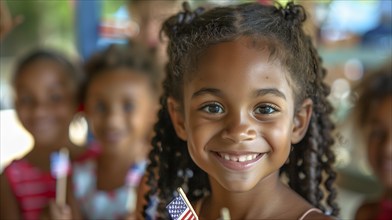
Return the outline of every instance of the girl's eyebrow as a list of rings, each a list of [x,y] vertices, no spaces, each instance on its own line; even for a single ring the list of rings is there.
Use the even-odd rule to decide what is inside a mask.
[[[286,95],[285,97],[284,93],[279,90],[275,88],[266,88],[264,89],[259,89],[254,92],[254,95],[255,97],[264,96],[268,94],[272,94],[273,95],[281,98],[285,100],[286,100]]]
[[[219,89],[211,88],[201,88],[201,89],[192,94],[192,99],[198,96],[200,96],[206,94],[213,94],[219,96],[223,95],[222,94],[222,93]]]
[[[275,88],[267,88],[265,89],[259,89],[255,91],[253,96],[256,97],[264,96],[268,94],[272,94],[273,95],[281,98],[285,100],[286,100],[286,96],[279,90]],[[222,92],[218,89],[212,88],[202,88],[194,93],[193,92],[192,98],[206,94],[212,94],[218,96],[222,96]]]

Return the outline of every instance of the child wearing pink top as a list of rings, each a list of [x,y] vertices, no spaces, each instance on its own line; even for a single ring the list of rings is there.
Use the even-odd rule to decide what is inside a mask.
[[[93,154],[94,150],[86,152],[85,149],[72,143],[69,137],[69,126],[77,110],[78,104],[77,99],[80,76],[77,70],[68,60],[58,53],[47,50],[37,50],[29,54],[21,60],[16,68],[12,81],[15,93],[15,109],[21,123],[34,139],[34,145],[31,151],[22,158],[14,161],[6,167],[0,178],[1,183],[0,194],[1,201],[0,206],[0,219],[20,219],[33,220],[38,219],[42,211],[48,204],[49,200],[55,198],[56,183],[50,172],[50,155],[64,147],[68,148],[71,160]]]

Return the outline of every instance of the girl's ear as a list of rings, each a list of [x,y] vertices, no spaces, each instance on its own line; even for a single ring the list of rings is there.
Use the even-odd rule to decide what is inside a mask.
[[[184,120],[184,116],[181,110],[180,104],[173,98],[171,97],[170,96],[167,100],[168,109],[170,116],[172,122],[177,135],[179,138],[185,141],[187,140],[187,133],[185,127]]]
[[[305,99],[300,108],[295,114],[294,117],[294,121],[292,130],[291,143],[294,144],[300,142],[305,135],[307,131],[311,117],[312,114],[313,104],[312,100],[308,98],[309,99]]]

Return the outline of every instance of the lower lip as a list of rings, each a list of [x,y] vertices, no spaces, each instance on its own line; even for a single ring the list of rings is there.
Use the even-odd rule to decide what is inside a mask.
[[[220,156],[215,152],[213,152],[214,155],[223,166],[228,169],[238,171],[242,171],[246,170],[250,168],[255,164],[262,158],[267,154],[263,153],[259,154],[256,158],[248,161],[240,162],[233,161],[229,160],[226,160]]]

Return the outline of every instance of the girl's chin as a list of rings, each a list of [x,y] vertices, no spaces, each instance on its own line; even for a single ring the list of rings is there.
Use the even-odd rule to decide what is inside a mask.
[[[235,179],[231,179],[229,180],[219,181],[220,186],[222,187],[229,192],[236,193],[240,193],[247,192],[251,190],[255,187],[256,183],[255,185],[252,181],[251,183],[250,180],[245,182],[244,179],[240,179],[236,180]]]
[[[106,142],[102,143],[101,141],[102,144],[101,145],[103,151],[112,154],[128,154],[130,151],[130,147],[128,147],[133,145],[121,143]]]

